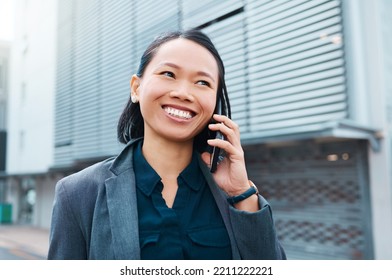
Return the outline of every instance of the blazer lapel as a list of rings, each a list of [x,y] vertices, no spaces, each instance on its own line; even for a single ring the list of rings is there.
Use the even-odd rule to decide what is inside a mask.
[[[135,178],[133,168],[133,151],[132,146],[133,140],[122,152],[113,163],[111,170],[115,175],[105,181],[107,197],[107,202],[111,229],[113,241],[114,253],[116,259],[140,259],[140,251],[138,225],[137,203],[136,196]]]
[[[227,197],[215,182],[208,168],[201,158],[199,156],[199,165],[203,173],[209,187],[216,202],[223,219],[225,225],[230,239],[231,240],[232,254],[233,259],[240,259],[240,255],[235,238],[233,233],[232,226],[230,219],[229,206],[227,202]]]

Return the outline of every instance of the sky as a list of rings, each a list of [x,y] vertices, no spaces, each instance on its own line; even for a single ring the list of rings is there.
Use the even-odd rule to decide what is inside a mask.
[[[14,0],[0,0],[0,40],[12,41],[14,37],[13,32],[14,32],[13,27],[14,29],[13,12],[14,14],[13,8],[13,4]]]

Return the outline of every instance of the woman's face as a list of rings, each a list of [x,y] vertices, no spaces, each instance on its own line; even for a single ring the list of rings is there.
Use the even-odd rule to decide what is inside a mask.
[[[217,62],[212,54],[202,46],[190,40],[181,38],[169,41],[160,46],[155,55],[146,68],[142,78],[133,75],[131,82],[132,94],[136,96],[140,104],[141,113],[144,119],[144,125],[145,137],[162,137],[168,140],[182,142],[192,141],[195,136],[202,131],[210,120],[215,107],[219,75]]]

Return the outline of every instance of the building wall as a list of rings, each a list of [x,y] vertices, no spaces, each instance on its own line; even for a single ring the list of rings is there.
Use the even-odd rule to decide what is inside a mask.
[[[42,175],[36,177],[36,200],[34,209],[33,220],[33,224],[38,225],[43,228],[50,229],[50,224],[52,213],[53,201],[55,190],[54,186],[57,181],[63,176],[59,175],[55,175]]]
[[[369,150],[371,162],[372,194],[372,202],[374,206],[372,213],[374,222],[373,226],[375,234],[375,252],[378,259],[392,259],[392,241],[389,237],[392,233],[392,109],[392,83],[390,77],[392,77],[392,20],[390,14],[392,10],[392,2],[387,0],[381,0],[375,5],[368,2],[364,3],[363,7],[368,30],[363,36],[368,42],[368,53],[364,54],[368,58],[367,71],[369,83],[369,94],[372,106],[371,108],[374,123],[382,127],[380,135],[382,148],[380,151]]]
[[[7,129],[7,116],[8,110],[7,112],[8,94],[9,88],[8,83],[9,71],[10,49],[10,42],[0,41],[0,172],[4,172],[6,165],[6,151]],[[0,203],[4,199],[1,194],[2,192],[0,186]]]
[[[371,214],[375,259],[392,259],[392,241],[389,237],[392,233],[392,169],[391,122],[392,118],[391,109],[391,81],[392,69],[391,65],[392,55],[390,51],[391,47],[391,19],[389,14],[392,8],[390,1],[371,1],[361,0],[359,1],[344,1],[345,19],[345,25],[350,32],[346,32],[349,45],[347,49],[348,71],[348,86],[352,106],[356,108],[355,118],[360,122],[377,128],[378,134],[379,148],[368,147],[371,209],[367,209]]]
[[[37,226],[49,227],[55,182],[52,182],[51,187],[37,179],[34,174],[45,174],[53,164],[53,142],[54,104],[55,92],[57,43],[56,39],[57,29],[57,1],[46,0],[36,1],[16,0],[14,4],[15,18],[15,33],[11,51],[9,90],[7,158],[6,172],[8,177],[7,186],[6,202],[11,203],[13,207],[13,222],[30,223]],[[36,202],[32,210],[27,200],[29,189],[35,194]],[[40,207],[48,207],[44,212]],[[26,174],[33,174],[27,177]]]
[[[53,137],[54,105],[56,54],[56,42],[57,10],[56,1],[45,0],[35,3],[28,1],[15,1],[15,35],[11,57],[9,109],[9,126],[7,164],[7,172],[12,174],[19,173],[46,172],[53,163]]]
[[[59,10],[61,14],[58,29],[59,47],[56,106],[55,153],[54,165],[58,167],[71,166],[82,160],[109,156],[117,153],[120,148],[116,140],[116,126],[119,115],[129,97],[129,81],[131,74],[136,72],[137,65],[144,49],[155,36],[164,31],[198,27],[211,36],[226,65],[226,79],[232,107],[233,118],[240,126],[243,139],[258,142],[262,139],[282,137],[320,130],[328,123],[350,118],[347,102],[347,93],[345,85],[345,66],[342,33],[341,1],[252,1],[218,1],[204,0],[196,2],[187,0],[177,1],[136,1],[117,1],[107,5],[105,1],[65,1],[60,3]]]

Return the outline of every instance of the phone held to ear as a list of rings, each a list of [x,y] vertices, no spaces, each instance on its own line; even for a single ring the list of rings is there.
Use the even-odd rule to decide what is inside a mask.
[[[216,171],[218,164],[221,160],[223,160],[224,155],[219,147],[213,147],[210,160],[210,172],[212,173]],[[218,105],[215,113],[221,115],[222,113],[222,106],[223,106],[222,102],[219,97],[217,101],[218,103]],[[219,139],[222,140],[224,139],[224,135],[219,131],[216,131],[215,139]]]
[[[213,147],[210,163],[210,172],[212,173],[216,171],[217,167],[219,161],[223,159],[223,155],[221,155],[221,149],[218,147]],[[217,130],[215,139],[219,139],[223,140],[224,138],[224,136],[218,131]]]

